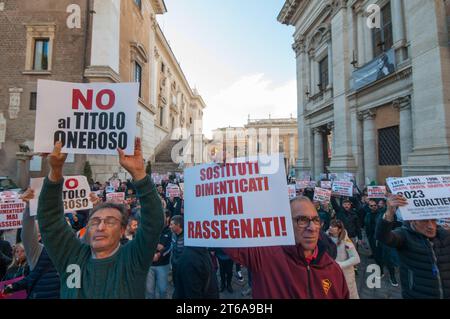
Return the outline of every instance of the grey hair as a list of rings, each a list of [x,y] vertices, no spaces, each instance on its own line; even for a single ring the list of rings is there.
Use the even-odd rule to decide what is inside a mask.
[[[311,199],[305,196],[298,196],[296,197],[291,199],[290,202],[291,206],[294,202],[300,201],[298,202],[307,202],[311,204],[312,204],[312,203]]]
[[[106,202],[97,206],[92,209],[89,215],[89,221],[93,215],[98,211],[104,209],[114,209],[118,211],[121,215],[121,226],[123,227],[127,227],[128,223],[128,218],[129,218],[127,210],[124,205],[111,202]]]

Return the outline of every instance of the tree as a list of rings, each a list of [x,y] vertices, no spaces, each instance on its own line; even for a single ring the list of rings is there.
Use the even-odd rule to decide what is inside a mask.
[[[90,185],[94,184],[92,173],[91,165],[90,165],[89,161],[86,161],[84,165],[83,174],[87,178],[88,182]]]

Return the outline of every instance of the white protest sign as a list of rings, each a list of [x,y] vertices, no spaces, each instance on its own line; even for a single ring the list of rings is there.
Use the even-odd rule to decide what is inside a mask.
[[[292,184],[288,185],[288,195],[289,199],[292,199],[296,197],[296,185],[290,185]]]
[[[4,203],[15,202],[19,199],[19,194],[15,192],[11,191],[3,191],[5,192],[0,192],[0,203]]]
[[[368,198],[380,199],[384,198],[382,199],[386,198],[386,187],[384,186],[367,186]]]
[[[166,197],[180,197],[180,188],[176,185],[175,185],[171,184],[173,185],[168,185],[166,188]]]
[[[332,182],[330,181],[321,181],[320,184],[321,188],[326,189],[331,189],[332,187]]]
[[[343,173],[342,180],[347,181],[353,181],[354,179],[354,174],[352,173],[345,172],[347,173]]]
[[[445,218],[447,219],[441,219],[437,221],[438,225],[439,225],[443,227],[448,230],[450,230],[450,218]]]
[[[441,219],[450,217],[450,175],[437,175],[435,176],[423,176],[400,178],[388,178],[386,181],[390,189],[393,194],[402,194],[408,201],[408,206],[399,207],[403,220]]]
[[[255,247],[281,245],[291,245],[295,244],[285,173],[284,160],[277,155],[264,156],[236,159],[221,166],[214,164],[205,164],[184,170],[185,190],[185,211],[184,215],[185,231],[185,246],[214,247]]]
[[[300,181],[296,181],[296,189],[301,190],[299,189],[304,189],[308,188],[309,184],[309,180],[298,180]]]
[[[17,196],[13,201],[10,197],[7,201],[0,203],[0,230],[18,229],[22,227],[22,219],[23,213],[25,209],[26,204],[20,199]]]
[[[111,202],[118,203],[122,204],[124,202],[125,198],[125,193],[123,192],[115,192],[113,193],[107,193],[106,196],[106,201]]]
[[[330,180],[332,181],[337,180],[338,176],[338,174],[336,173],[332,173],[328,174]]]
[[[117,148],[125,149],[125,155],[132,155],[134,151],[134,143],[136,132],[136,118],[139,83],[122,83],[118,84],[104,83],[95,83],[87,84],[60,82],[44,80],[38,80],[37,89],[37,106],[34,152],[50,153],[53,149],[55,142],[59,140],[63,143],[62,153],[117,155]]]
[[[352,182],[344,181],[334,181],[332,185],[332,192],[336,194],[341,196],[345,196],[352,197],[353,195],[353,184]]]
[[[317,183],[315,182],[317,181],[310,181],[308,185],[308,188],[313,188],[311,189],[315,188]]]
[[[316,201],[322,202],[322,203],[326,202],[330,202],[331,194],[331,190],[327,189],[320,188],[316,187],[314,191],[314,196],[313,200]]]
[[[89,184],[85,176],[64,176],[64,180],[62,196],[63,199],[64,209],[65,212],[70,211],[76,211],[90,209],[94,206],[89,199],[89,195],[91,191]],[[44,180],[44,178],[32,178],[30,181],[30,186],[34,191],[34,199],[30,200],[30,215],[33,216],[37,214],[38,199],[40,195]]]
[[[105,190],[105,191],[107,194],[110,193],[114,193],[115,191],[115,190],[114,186],[107,186]]]

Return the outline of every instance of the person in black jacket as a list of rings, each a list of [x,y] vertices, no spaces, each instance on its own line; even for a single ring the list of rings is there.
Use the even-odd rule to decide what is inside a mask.
[[[391,247],[396,248],[400,259],[400,275],[402,291],[402,295],[404,299],[450,299],[450,232],[437,225],[436,220],[415,220],[408,223],[404,223],[402,227],[392,230],[393,226],[395,222],[394,218],[396,211],[399,207],[407,205],[407,201],[402,195],[390,195],[387,203],[388,207],[386,212],[383,218],[379,220],[376,231],[376,239]]]
[[[341,198],[342,205],[338,204],[335,197],[332,197],[331,200],[332,206],[336,213],[336,219],[342,221],[350,239],[352,240],[356,247],[357,247],[358,240],[362,240],[361,228],[360,221],[358,215],[352,208],[352,202],[349,200],[343,200],[343,202]]]
[[[175,288],[173,298],[176,299],[219,299],[219,294],[217,277],[214,271],[212,262],[207,248],[193,247],[185,247],[178,264],[179,270],[176,274]]]

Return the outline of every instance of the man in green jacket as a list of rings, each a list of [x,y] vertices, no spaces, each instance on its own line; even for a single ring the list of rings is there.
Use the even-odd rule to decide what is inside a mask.
[[[49,176],[45,179],[39,199],[37,216],[43,242],[50,256],[60,275],[61,281],[61,298],[70,299],[117,299],[140,298],[144,299],[146,278],[163,226],[163,212],[161,203],[155,187],[150,178],[145,172],[140,139],[136,139],[134,155],[126,156],[122,150],[118,149],[120,163],[132,176],[141,205],[141,226],[137,232],[135,239],[126,245],[120,246],[120,240],[126,229],[128,216],[124,206],[112,203],[105,203],[94,208],[89,217],[87,234],[89,239],[89,244],[81,243],[65,221],[62,197],[63,183],[63,166],[67,155],[61,153],[62,144],[57,142],[52,153],[47,156],[50,168]]]

